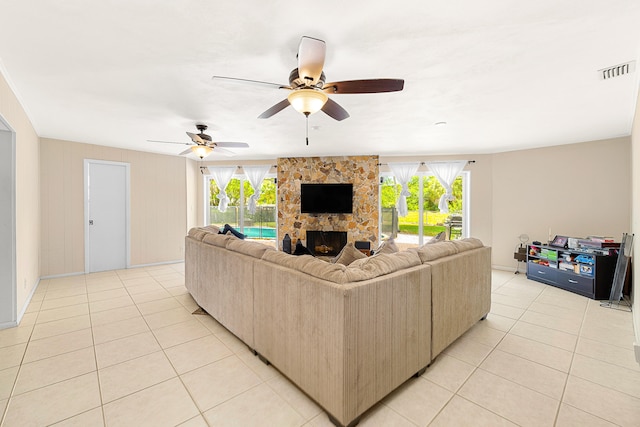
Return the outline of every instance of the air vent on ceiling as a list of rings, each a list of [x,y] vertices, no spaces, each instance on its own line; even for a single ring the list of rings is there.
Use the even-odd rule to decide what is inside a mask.
[[[616,77],[624,76],[624,75],[632,73],[635,71],[635,61],[631,61],[629,62],[609,67],[604,69],[598,70],[601,79],[606,80]]]

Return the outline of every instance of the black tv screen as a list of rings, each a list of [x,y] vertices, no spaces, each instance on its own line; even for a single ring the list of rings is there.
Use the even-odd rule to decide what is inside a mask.
[[[349,183],[321,184],[301,183],[301,213],[310,213],[314,214],[323,213],[352,213],[353,205],[353,185]]]

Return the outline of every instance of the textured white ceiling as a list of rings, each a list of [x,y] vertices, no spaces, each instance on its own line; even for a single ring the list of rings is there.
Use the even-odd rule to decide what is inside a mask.
[[[638,72],[608,81],[599,79],[597,70],[639,58],[640,49],[640,3],[636,0],[541,0],[526,2],[509,0],[389,1],[346,2],[332,0],[316,3],[285,1],[255,1],[235,2],[203,0],[166,1],[138,0],[92,1],[3,0],[0,9],[0,58],[6,75],[40,136],[177,155],[184,146],[146,142],[150,139],[189,142],[184,131],[195,131],[195,122],[207,123],[213,140],[249,142],[250,149],[234,149],[239,160],[292,156],[371,154],[390,155],[488,153],[630,135],[638,84]],[[309,146],[305,145],[305,118],[290,107],[267,120],[256,119],[266,109],[285,98],[288,91],[212,81],[213,74],[287,84],[289,72],[295,67],[298,42],[302,34],[322,39],[328,44],[324,70],[328,81],[384,77],[405,79],[405,90],[399,93],[330,96],[352,115],[340,123],[319,112],[309,118]],[[208,159],[227,159],[217,153]],[[433,125],[444,120],[447,126]]]

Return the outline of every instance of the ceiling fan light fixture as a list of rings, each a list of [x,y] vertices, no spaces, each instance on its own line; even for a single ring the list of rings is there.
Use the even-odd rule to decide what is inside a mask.
[[[312,89],[299,89],[291,92],[287,98],[290,104],[299,112],[305,115],[313,114],[319,111],[327,101],[328,98],[326,94],[320,91]]]
[[[212,148],[204,145],[195,145],[191,147],[191,150],[201,159],[202,159],[210,154],[213,150]]]

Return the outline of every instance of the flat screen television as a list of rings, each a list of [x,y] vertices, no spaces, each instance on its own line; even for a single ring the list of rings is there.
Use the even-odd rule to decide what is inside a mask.
[[[353,183],[327,183],[323,184],[301,183],[301,213],[319,214],[320,213],[352,213],[353,209]]]

